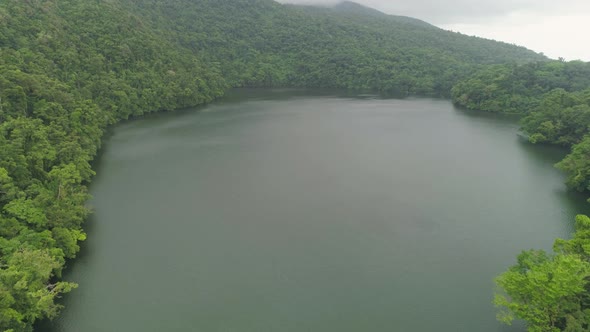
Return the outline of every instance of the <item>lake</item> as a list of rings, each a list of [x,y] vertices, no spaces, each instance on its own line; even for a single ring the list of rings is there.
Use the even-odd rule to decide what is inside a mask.
[[[565,150],[529,144],[518,135],[518,123],[514,118],[455,109],[449,101],[433,99],[393,99],[331,91],[265,90],[236,90],[221,100],[203,108],[154,115],[120,124],[112,129],[96,165],[98,174],[91,187],[94,216],[85,224],[89,236],[78,259],[70,262],[64,279],[79,283],[79,289],[64,297],[65,311],[56,321],[40,330],[59,332],[129,331],[286,332],[477,331],[481,332],[522,331],[522,326],[506,327],[495,321],[493,278],[515,262],[516,255],[523,249],[550,249],[554,238],[571,236],[575,214],[590,213],[584,196],[566,191],[563,174],[552,166],[565,155]]]

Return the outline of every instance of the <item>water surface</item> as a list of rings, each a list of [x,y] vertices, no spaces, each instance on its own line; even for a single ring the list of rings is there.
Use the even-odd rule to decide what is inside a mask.
[[[116,126],[105,145],[92,188],[95,213],[87,225],[89,238],[79,259],[73,262],[65,278],[79,283],[81,287],[65,298],[66,311],[48,330],[64,332],[124,331],[285,332],[479,331],[483,332],[520,331],[497,324],[491,302],[494,289],[493,278],[512,264],[521,249],[550,248],[555,237],[569,237],[575,213],[588,212],[583,197],[565,191],[563,175],[551,166],[565,154],[562,150],[528,144],[517,136],[518,126],[514,119],[458,110],[449,101],[424,99],[401,100],[296,91],[241,90],[205,108],[149,117]]]

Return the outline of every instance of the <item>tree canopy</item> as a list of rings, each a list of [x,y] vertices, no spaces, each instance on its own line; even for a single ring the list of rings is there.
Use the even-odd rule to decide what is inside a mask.
[[[503,310],[497,315],[500,320],[509,324],[515,319],[521,319],[526,321],[530,332],[588,331],[590,325],[590,218],[580,214],[576,219],[576,232],[573,239],[569,240],[557,239],[553,248],[555,252],[552,256],[542,251],[525,251],[518,256],[517,263],[495,280],[500,289],[495,298],[494,303]]]

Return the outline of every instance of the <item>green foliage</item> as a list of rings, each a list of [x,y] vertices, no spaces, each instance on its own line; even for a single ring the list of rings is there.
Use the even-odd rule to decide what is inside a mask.
[[[579,143],[588,132],[590,124],[590,89],[570,93],[560,88],[550,91],[542,96],[536,109],[523,119],[522,124],[522,129],[530,135],[530,141],[534,143],[546,143],[555,144],[568,147],[574,144]]]
[[[490,66],[485,67],[466,79],[459,82],[452,88],[452,99],[458,105],[470,109],[497,112],[527,114],[536,111],[545,95],[556,89],[562,89],[569,93],[590,88],[590,63],[578,61],[567,62],[555,61],[547,61],[545,62],[537,62],[520,65],[513,64]]]
[[[557,167],[563,170],[568,174],[567,185],[579,191],[586,191],[590,190],[590,136],[586,136],[580,143],[573,146],[572,151],[566,158],[557,164]]]
[[[0,326],[5,330],[25,331],[30,330],[35,320],[44,317],[55,317],[60,307],[54,300],[61,294],[71,291],[76,285],[68,282],[46,283],[54,275],[54,271],[60,267],[61,263],[53,258],[46,250],[18,250],[5,262],[8,267],[0,270],[0,292],[2,296],[0,302]]]
[[[122,3],[131,11],[149,19],[155,29],[205,59],[222,64],[221,71],[232,86],[269,87],[285,86],[326,87],[376,90],[402,96],[413,94],[448,96],[452,85],[472,71],[475,65],[540,60],[545,58],[522,48],[442,30],[419,20],[387,15],[350,3],[344,3],[334,8],[322,8],[299,6],[285,6],[269,0],[173,0],[164,2],[153,0],[135,0]]]
[[[485,64],[518,63],[547,60],[542,56],[520,47],[444,31],[419,20],[387,15],[350,3],[328,8],[281,5],[271,0],[119,0],[97,1],[53,0],[5,0],[0,3],[0,331],[30,331],[36,320],[55,317],[59,308],[54,299],[74,288],[74,284],[59,281],[66,259],[74,258],[80,249],[78,243],[86,238],[81,226],[90,212],[85,203],[89,197],[86,186],[94,174],[90,164],[100,148],[102,135],[110,124],[150,112],[190,107],[212,101],[231,87],[330,87],[377,90],[403,96],[414,94],[447,96],[454,84]]]
[[[570,240],[557,239],[554,248],[556,255],[550,256],[542,251],[527,251],[519,254],[517,264],[497,278],[496,282],[500,289],[496,295],[494,301],[495,305],[502,309],[498,315],[498,319],[510,325],[515,318],[525,320],[528,324],[528,330],[532,332],[561,331],[588,331],[590,327],[590,255],[590,220],[587,216],[579,215],[576,219],[576,232],[574,238]]]
[[[583,317],[586,322],[590,317],[587,312],[583,311],[578,300],[585,290],[587,279],[590,275],[590,264],[573,255],[557,255],[550,258],[542,251],[527,251],[518,256],[518,263],[496,279],[496,283],[505,293],[497,293],[494,302],[497,306],[505,308],[497,317],[502,321],[509,324],[516,318],[526,320],[529,325],[528,330],[531,332],[560,331],[564,330],[568,316]]]
[[[555,252],[566,255],[579,255],[583,259],[590,262],[590,217],[583,215],[578,215],[575,219],[575,227],[576,231],[573,238],[568,240],[558,239],[555,241],[554,248]]]

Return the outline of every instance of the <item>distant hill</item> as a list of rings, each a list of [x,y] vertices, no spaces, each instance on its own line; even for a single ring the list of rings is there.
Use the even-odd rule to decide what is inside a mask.
[[[172,36],[182,46],[209,59],[222,63],[224,75],[232,85],[334,87],[382,90],[402,95],[415,94],[448,95],[452,84],[460,77],[464,77],[474,65],[498,63],[521,63],[547,59],[525,48],[446,31],[419,20],[401,16],[388,15],[352,2],[343,2],[332,7],[282,5],[270,0],[171,0],[163,4],[155,0],[130,0],[124,3],[130,11],[155,23],[152,29],[164,31],[166,36]]]

